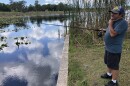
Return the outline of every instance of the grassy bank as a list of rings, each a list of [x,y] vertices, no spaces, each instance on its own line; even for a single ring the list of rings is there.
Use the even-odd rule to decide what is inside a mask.
[[[0,18],[13,18],[16,17],[14,18],[18,17],[31,16],[46,16],[56,14],[63,14],[63,11],[45,11],[43,12],[24,12],[26,13],[20,12],[0,12]]]
[[[103,42],[100,44],[99,45],[95,44],[91,44],[88,46],[76,46],[73,42],[74,39],[71,35],[70,37],[70,41],[69,58],[69,75],[68,86],[105,86],[103,85],[109,81],[107,80],[101,79],[100,76],[102,74],[107,71],[103,61],[104,53],[104,47]],[[118,80],[120,85],[121,86],[129,86],[130,84],[130,79],[129,81],[130,75],[129,76],[130,70],[130,52],[130,39],[125,39],[124,46],[123,50],[122,57],[120,64],[120,76]]]
[[[8,24],[6,25],[13,23],[18,23],[23,22],[23,18],[26,17],[31,16],[29,17],[40,16],[46,16],[57,15],[61,15],[65,13],[62,11],[46,11],[44,12],[28,12],[24,13],[20,12],[0,12],[0,25],[4,25]]]

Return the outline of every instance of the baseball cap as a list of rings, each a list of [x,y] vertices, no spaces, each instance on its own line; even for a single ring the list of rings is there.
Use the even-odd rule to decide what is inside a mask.
[[[125,11],[123,7],[121,6],[116,6],[111,10],[108,12],[116,13],[125,14]]]

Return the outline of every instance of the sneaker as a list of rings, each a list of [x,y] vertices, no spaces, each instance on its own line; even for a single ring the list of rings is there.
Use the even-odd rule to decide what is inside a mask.
[[[115,84],[113,81],[109,81],[105,86],[118,86],[118,85],[117,81]]]
[[[101,78],[108,79],[112,79],[112,76],[110,76],[106,73],[102,75],[101,74]]]

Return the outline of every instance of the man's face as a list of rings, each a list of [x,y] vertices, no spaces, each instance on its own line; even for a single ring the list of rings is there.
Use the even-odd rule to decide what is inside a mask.
[[[121,18],[121,14],[120,16],[119,13],[115,13],[111,12],[111,19],[114,20],[119,20],[117,19]]]

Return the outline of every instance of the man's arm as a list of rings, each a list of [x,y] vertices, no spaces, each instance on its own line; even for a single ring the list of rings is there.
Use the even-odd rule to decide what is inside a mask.
[[[109,28],[110,36],[113,37],[117,35],[117,33],[114,29],[113,26],[113,22],[114,22],[111,18],[109,21]]]

